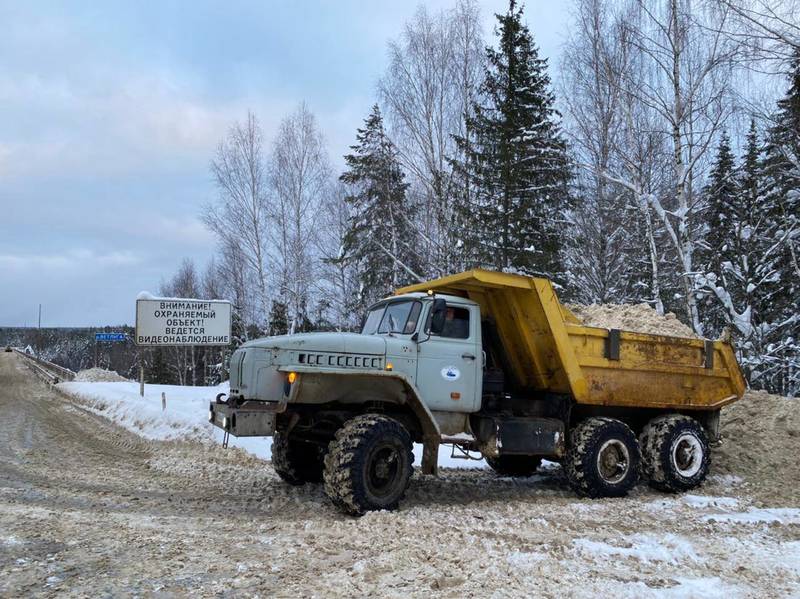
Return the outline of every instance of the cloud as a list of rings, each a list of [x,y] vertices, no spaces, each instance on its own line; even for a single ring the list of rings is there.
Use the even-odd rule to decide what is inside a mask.
[[[218,141],[224,134],[231,122],[247,113],[246,100],[223,104],[206,101],[176,75],[162,72],[141,74],[119,73],[109,76],[107,89],[95,89],[81,80],[44,80],[29,76],[13,83],[0,78],[0,97],[6,115],[23,114],[22,121],[35,116],[36,122],[19,125],[20,131],[10,131],[0,149],[0,168],[6,177],[22,177],[44,173],[50,176],[66,176],[91,173],[98,177],[157,169],[168,172],[206,162]],[[12,78],[15,74],[9,73],[5,77]]]
[[[103,270],[112,267],[129,266],[139,264],[142,259],[138,254],[128,251],[116,251],[105,253],[99,253],[86,249],[73,249],[66,252],[47,254],[0,254],[0,272],[28,273],[32,276],[57,271],[63,275],[70,271],[79,271],[84,274],[89,271]]]
[[[135,221],[126,223],[126,228],[138,231],[141,236],[151,238],[161,244],[167,239],[171,244],[184,246],[187,254],[196,248],[213,246],[215,242],[215,237],[195,215],[188,215],[184,218],[157,214],[150,216],[140,216]]]

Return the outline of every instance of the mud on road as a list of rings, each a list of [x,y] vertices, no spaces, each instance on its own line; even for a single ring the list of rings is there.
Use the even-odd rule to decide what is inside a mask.
[[[148,442],[84,410],[78,402],[56,393],[34,379],[16,355],[0,355],[0,596],[190,595],[469,597],[536,595],[545,597],[592,596],[614,592],[617,596],[788,596],[800,593],[800,496],[794,484],[774,501],[759,491],[758,481],[738,476],[728,454],[708,483],[693,495],[667,496],[640,486],[628,499],[595,501],[575,499],[555,465],[526,480],[501,479],[486,471],[446,470],[438,480],[415,476],[400,512],[373,513],[359,519],[345,517],[329,505],[319,486],[287,487],[266,463],[240,451],[194,443]]]

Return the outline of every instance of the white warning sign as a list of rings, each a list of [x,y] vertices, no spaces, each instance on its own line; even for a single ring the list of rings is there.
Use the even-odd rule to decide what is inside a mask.
[[[231,343],[231,305],[229,301],[176,298],[155,298],[144,293],[136,300],[136,317],[135,344],[141,346],[206,346],[227,345]]]

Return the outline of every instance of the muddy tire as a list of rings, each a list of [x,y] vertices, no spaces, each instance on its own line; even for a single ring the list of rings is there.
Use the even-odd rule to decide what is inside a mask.
[[[323,481],[324,451],[320,446],[289,438],[283,431],[276,431],[273,437],[272,450],[272,465],[277,474],[287,483],[297,486],[307,483],[318,483]]]
[[[574,428],[570,437],[571,442],[564,463],[565,471],[570,485],[578,495],[592,498],[625,496],[634,487],[638,480],[641,459],[639,445],[634,432],[624,423],[615,419],[604,417],[593,417],[583,421]]]
[[[518,455],[502,455],[495,457],[484,457],[487,463],[498,475],[514,477],[527,477],[533,475],[538,469],[541,464],[541,458],[532,456]]]
[[[642,453],[642,472],[652,487],[665,492],[680,492],[692,489],[700,485],[706,478],[710,465],[710,451],[707,434],[700,423],[688,416],[673,414],[655,418],[648,423],[640,435],[640,442]]]
[[[404,426],[394,419],[382,415],[368,414],[352,418],[338,431],[330,445],[325,459],[324,478],[324,490],[329,499],[341,510],[352,515],[361,515],[368,511],[385,509],[396,510],[408,486],[413,468],[412,439]]]

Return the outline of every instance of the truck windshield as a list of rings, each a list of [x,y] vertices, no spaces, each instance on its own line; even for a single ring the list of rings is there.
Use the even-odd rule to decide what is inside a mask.
[[[369,311],[362,330],[362,334],[378,334],[393,333],[410,334],[415,331],[421,310],[421,302],[414,300],[408,300],[383,303],[376,305]]]

